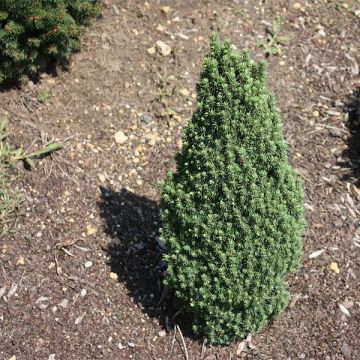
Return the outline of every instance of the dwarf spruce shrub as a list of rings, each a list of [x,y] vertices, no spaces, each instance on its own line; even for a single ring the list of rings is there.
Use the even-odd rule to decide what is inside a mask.
[[[68,58],[71,54],[79,49],[79,36],[84,26],[89,24],[90,19],[99,14],[99,6],[96,0],[0,0],[0,85],[12,81],[25,80],[36,75],[40,71],[45,70],[49,63],[55,61],[61,61]]]
[[[301,255],[301,235],[304,223],[303,216],[303,195],[300,181],[288,162],[286,145],[283,138],[279,114],[275,109],[274,100],[266,87],[266,69],[263,61],[258,64],[251,62],[247,51],[238,54],[233,51],[230,42],[219,45],[216,35],[212,35],[210,50],[204,60],[200,79],[197,85],[197,108],[184,131],[182,151],[176,157],[177,173],[169,173],[161,188],[160,214],[162,222],[161,237],[166,246],[164,261],[167,267],[165,284],[174,290],[185,311],[193,314],[193,328],[196,334],[205,335],[213,344],[225,344],[259,330],[283,310],[287,302],[287,293],[283,275],[298,268]]]

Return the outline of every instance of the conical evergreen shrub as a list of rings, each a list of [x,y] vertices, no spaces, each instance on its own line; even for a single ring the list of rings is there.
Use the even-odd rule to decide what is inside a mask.
[[[100,13],[99,4],[96,0],[0,0],[0,85],[12,81],[25,80],[38,74],[39,71],[44,71],[51,62],[68,59],[71,54],[79,49],[79,37],[84,26],[89,24],[89,20]]]
[[[298,268],[301,255],[301,235],[304,224],[303,213],[303,195],[300,181],[288,162],[286,145],[283,138],[279,114],[275,108],[273,96],[266,89],[266,68],[264,62],[252,63],[246,50],[239,54],[234,52],[229,42],[219,45],[217,36],[212,34],[210,51],[204,61],[200,79],[197,85],[197,108],[184,131],[182,152],[177,155],[177,172],[169,173],[161,188],[160,212],[162,221],[161,238],[166,246],[164,261],[167,267],[165,284],[174,290],[185,311],[192,313],[194,318],[193,328],[196,334],[205,335],[213,344],[225,344],[259,330],[283,310],[287,303],[287,293],[283,275]]]

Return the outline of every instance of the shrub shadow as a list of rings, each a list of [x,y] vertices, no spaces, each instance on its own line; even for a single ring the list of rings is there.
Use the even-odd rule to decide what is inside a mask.
[[[8,80],[0,84],[0,93],[5,93],[10,91],[14,89],[20,91],[24,85],[30,81],[32,81],[35,85],[41,82],[42,78],[47,75],[48,76],[54,78],[58,76],[58,70],[61,69],[61,71],[69,71],[69,61],[65,60],[58,62],[54,60],[49,60],[45,67],[46,68],[41,69],[36,73],[31,76],[28,76],[27,80],[23,82],[20,80]]]
[[[119,281],[126,285],[129,295],[142,311],[150,317],[157,318],[162,328],[169,330],[173,329],[175,323],[179,325],[184,335],[195,339],[191,329],[192,318],[189,314],[178,314],[178,305],[173,293],[164,291],[163,279],[165,272],[165,266],[161,259],[164,247],[158,240],[159,220],[159,214],[158,203],[143,196],[137,195],[125,189],[115,193],[111,188],[100,187],[101,198],[98,204],[103,222],[104,232],[112,238],[110,245],[105,249],[108,255],[111,271],[117,274]]]
[[[118,275],[118,279],[127,286],[129,294],[140,307],[151,316],[158,315],[159,310],[157,306],[162,292],[162,284],[161,277],[164,270],[161,260],[161,250],[157,241],[158,229],[158,207],[156,202],[123,189],[119,193],[107,188],[100,187],[101,199],[99,203],[100,213],[104,221],[104,232],[112,237],[112,242],[107,248],[111,270]]]
[[[347,126],[350,132],[350,135],[347,139],[347,147],[344,151],[342,155],[344,162],[338,164],[350,170],[342,179],[347,180],[354,179],[358,188],[360,185],[360,87],[353,92],[353,94],[344,106],[344,110],[348,115]]]

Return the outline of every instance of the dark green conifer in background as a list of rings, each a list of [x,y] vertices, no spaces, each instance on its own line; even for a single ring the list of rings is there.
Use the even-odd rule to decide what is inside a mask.
[[[45,71],[50,62],[67,60],[71,54],[79,49],[79,37],[84,26],[89,24],[90,20],[99,14],[99,5],[96,0],[0,0],[0,85],[7,82],[25,80],[29,77],[34,77],[40,71]]]
[[[239,54],[234,52],[229,42],[219,45],[216,35],[212,35],[210,51],[204,60],[202,71],[197,87],[197,108],[184,131],[182,151],[177,155],[177,172],[169,173],[161,188],[160,214],[162,222],[161,237],[166,247],[164,258],[167,269],[165,284],[174,290],[185,311],[193,314],[194,319],[193,328],[196,334],[205,335],[213,344],[225,344],[259,330],[280,313],[287,304],[287,294],[284,275],[297,269],[301,259],[301,234],[304,226],[303,211],[303,195],[300,181],[288,162],[286,145],[283,138],[279,114],[276,110],[273,97],[266,88],[266,70],[264,62],[252,63],[246,50]]]

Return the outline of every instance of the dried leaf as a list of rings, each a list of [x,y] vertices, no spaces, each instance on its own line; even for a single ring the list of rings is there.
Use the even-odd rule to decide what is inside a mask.
[[[66,299],[63,299],[59,304],[58,302],[58,306],[62,307],[63,308],[67,308],[68,303],[68,299],[64,298]]]
[[[314,210],[313,206],[307,203],[304,203],[304,206],[307,210],[314,211]]]
[[[50,300],[46,297],[42,296],[40,297],[36,300],[35,304],[40,304],[38,303],[44,302]]]
[[[281,22],[279,17],[275,17],[272,23],[272,29],[275,34],[279,33],[280,31],[281,26]]]
[[[77,317],[75,321],[75,325],[79,325],[82,321],[84,317],[86,314],[87,313],[83,313],[78,317]]]
[[[289,305],[290,308],[294,307],[298,300],[300,299],[301,295],[302,294],[297,293],[293,295],[291,299],[291,301]]]
[[[18,284],[14,283],[12,283],[11,287],[6,297],[7,297],[8,300],[15,294],[18,288]]]
[[[352,75],[357,76],[359,73],[359,66],[356,60],[349,55],[347,54],[345,54],[345,58],[346,56],[352,63],[351,69]]]
[[[242,343],[241,341],[237,348],[236,355],[238,356],[242,353],[246,346],[246,341],[242,341]]]
[[[310,259],[315,258],[321,255],[321,254],[325,252],[325,249],[321,249],[316,251],[315,251],[308,256]]]
[[[0,288],[0,299],[5,295],[7,288],[5,285],[4,287]]]
[[[342,313],[345,314],[345,315],[350,317],[350,312],[348,310],[343,304],[339,303],[338,306]]]

